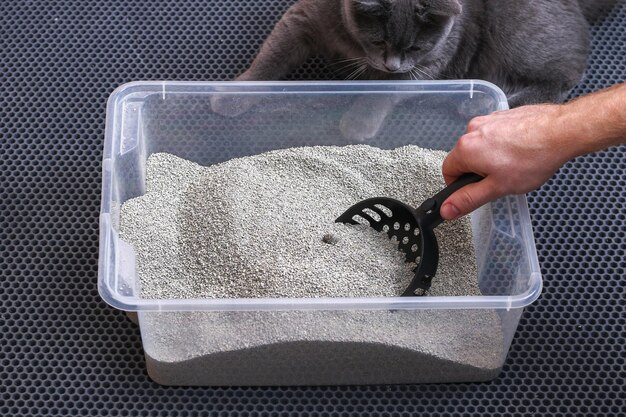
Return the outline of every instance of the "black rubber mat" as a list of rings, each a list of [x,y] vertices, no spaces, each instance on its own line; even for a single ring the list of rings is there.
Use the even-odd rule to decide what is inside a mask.
[[[626,146],[618,147],[572,161],[529,199],[545,289],[541,298],[525,310],[501,377],[490,383],[343,387],[255,388],[163,388],[147,378],[138,329],[120,312],[101,302],[96,286],[102,148],[106,98],[116,86],[140,79],[229,80],[242,71],[290,1],[110,1],[2,1],[0,8],[0,416],[127,416],[274,415],[280,413],[302,415],[450,415],[475,416],[552,415],[557,416],[623,415],[625,409],[624,298],[626,260]],[[584,81],[571,93],[574,97],[626,79],[626,6],[623,2],[593,28],[593,51]],[[319,59],[313,59],[290,77],[294,79],[331,78],[332,74]]]

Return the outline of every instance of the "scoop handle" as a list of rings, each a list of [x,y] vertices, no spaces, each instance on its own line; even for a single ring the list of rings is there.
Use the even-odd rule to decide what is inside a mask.
[[[433,229],[444,221],[440,214],[440,209],[445,200],[456,191],[467,185],[481,181],[484,177],[474,173],[468,173],[460,176],[455,181],[431,198],[424,201],[417,209],[418,214],[422,217],[423,223],[423,227],[427,227]]]

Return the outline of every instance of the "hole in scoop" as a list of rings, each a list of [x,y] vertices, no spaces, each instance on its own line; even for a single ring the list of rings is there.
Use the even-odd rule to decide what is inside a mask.
[[[395,222],[393,226],[394,230],[399,230],[400,228],[400,224],[397,222]]]
[[[366,219],[363,217],[359,215],[354,215],[351,219],[359,224],[366,226],[370,226],[370,222]]]
[[[418,248],[417,244],[413,244],[411,247],[411,251],[414,252],[415,252],[419,249]]]
[[[405,236],[402,240],[402,243],[406,245],[409,241],[408,237]]]
[[[409,231],[411,227],[410,223],[406,223],[404,227],[404,229],[405,231]]]
[[[385,206],[380,204],[376,204],[375,207],[382,211],[387,217],[392,217],[393,214],[391,210]]]
[[[374,221],[379,222],[381,219],[380,215],[374,211],[369,208],[365,208],[361,211],[363,212],[370,216]]]
[[[386,233],[388,232],[390,228],[389,227],[388,225],[384,225],[382,228],[382,231]]]

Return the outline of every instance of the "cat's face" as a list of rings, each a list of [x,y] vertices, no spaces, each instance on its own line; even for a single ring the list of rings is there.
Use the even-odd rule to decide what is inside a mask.
[[[427,63],[436,59],[438,51],[444,43],[451,30],[455,17],[462,11],[458,0],[343,0],[350,2],[345,9],[350,14],[349,29],[365,51],[368,65],[378,70],[391,73],[407,73],[422,68]]]

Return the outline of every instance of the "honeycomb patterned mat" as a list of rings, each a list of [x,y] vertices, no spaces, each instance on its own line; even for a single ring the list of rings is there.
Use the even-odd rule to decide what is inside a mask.
[[[291,0],[166,1],[4,1],[0,3],[0,416],[119,416],[292,415],[487,416],[618,416],[625,411],[624,299],[626,256],[626,146],[617,147],[572,161],[539,190],[528,197],[545,287],[541,298],[525,310],[501,376],[490,383],[375,386],[234,388],[161,387],[147,377],[138,328],[123,313],[105,305],[97,293],[98,227],[105,103],[114,88],[131,80],[230,80],[244,69]],[[570,93],[572,98],[626,79],[626,4],[623,0],[593,27],[593,48],[585,79]],[[321,59],[312,59],[291,75],[289,79],[327,79],[333,76]]]

